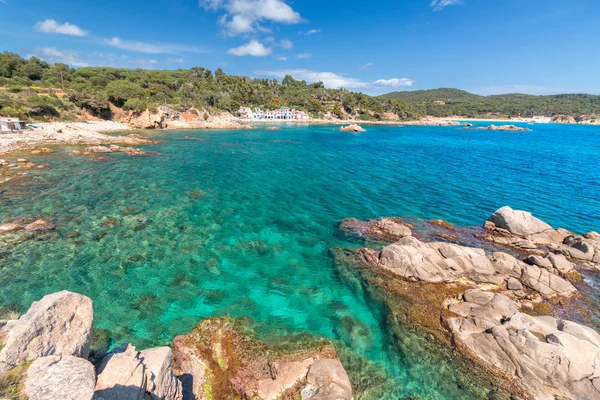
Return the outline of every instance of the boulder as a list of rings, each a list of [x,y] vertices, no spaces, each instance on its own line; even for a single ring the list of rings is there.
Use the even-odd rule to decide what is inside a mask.
[[[258,381],[258,395],[260,399],[267,400],[274,400],[280,397],[281,394],[306,378],[310,366],[314,363],[314,359],[310,358],[301,361],[287,362],[273,365],[272,368],[274,371],[274,379],[269,378]]]
[[[488,220],[494,224],[497,228],[503,229],[515,235],[527,237],[528,236],[546,232],[554,230],[550,225],[534,217],[530,212],[515,210],[507,206],[505,206],[496,211]]]
[[[92,153],[110,153],[113,151],[109,148],[104,146],[90,146],[92,147],[87,147],[85,150],[85,152]]]
[[[21,229],[21,227],[19,224],[13,223],[7,223],[3,224],[0,224],[0,234],[7,233],[11,233],[17,231]]]
[[[29,367],[27,371],[25,385],[25,392],[30,400],[88,400],[92,399],[96,382],[96,376],[94,366],[88,361],[82,358],[71,356],[60,357],[58,356],[47,356],[35,360]]]
[[[467,315],[449,319],[449,325],[455,335],[473,354],[484,362],[513,376],[537,399],[573,398],[590,399],[600,399],[600,388],[597,381],[599,373],[596,360],[600,359],[600,335],[592,329],[570,321],[559,320],[548,316],[534,317],[518,312],[516,304],[504,296],[499,303],[494,304],[495,299],[503,295],[491,294],[493,298],[489,304],[476,307],[462,307],[467,310]],[[485,298],[491,297],[480,294],[476,297]]]
[[[356,124],[350,124],[352,125],[342,127],[340,128],[340,132],[347,132],[356,133],[365,132],[366,130]]]
[[[350,380],[340,361],[336,359],[321,359],[311,365],[307,377],[308,384],[302,391],[302,400],[328,400],[332,399],[341,400],[352,400],[352,389]]]
[[[144,400],[148,381],[144,365],[141,360],[137,351],[134,346],[128,344],[120,347],[112,351],[105,356],[98,370],[98,373],[94,396],[94,400]]]
[[[46,296],[39,301],[33,303],[27,313],[20,317],[12,326],[0,355],[0,373],[8,370],[13,367],[38,358],[51,355],[66,356],[88,357],[92,337],[93,309],[92,301],[88,297],[67,291],[63,291]]]
[[[376,236],[380,236],[388,238],[399,239],[404,237],[411,236],[412,233],[409,227],[394,219],[390,218],[386,218],[376,222],[378,223],[369,229],[369,233],[370,233]]]
[[[159,347],[141,351],[138,357],[144,365],[147,384],[147,391],[151,400],[180,400],[183,398],[182,391],[182,385],[171,369],[173,356],[171,348],[167,347]]]

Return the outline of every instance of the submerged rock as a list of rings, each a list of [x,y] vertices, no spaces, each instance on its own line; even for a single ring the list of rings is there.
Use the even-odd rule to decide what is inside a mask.
[[[38,358],[51,355],[66,356],[88,357],[92,337],[93,309],[92,301],[87,297],[67,291],[63,291],[46,296],[39,301],[33,303],[27,313],[19,318],[12,326],[0,355],[0,373],[8,370],[13,367]]]
[[[71,356],[60,357],[58,356],[49,356],[37,359],[29,366],[25,383],[25,392],[30,400],[88,400],[92,399],[96,382],[96,376],[94,366],[88,361],[82,358]]]
[[[24,227],[24,230],[33,232],[42,231],[54,230],[55,229],[55,225],[47,221],[40,219],[29,224]]]
[[[450,310],[462,317],[449,319],[449,325],[460,341],[479,358],[491,366],[498,368],[516,378],[538,399],[570,398],[593,399],[600,399],[600,392],[597,361],[600,357],[600,335],[592,329],[573,322],[556,319],[548,316],[534,317],[519,312],[517,304],[505,296],[499,294],[478,291],[464,293],[463,302],[450,305]]]

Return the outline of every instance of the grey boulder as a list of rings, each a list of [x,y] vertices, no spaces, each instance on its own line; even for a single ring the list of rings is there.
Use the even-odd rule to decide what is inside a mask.
[[[25,392],[30,400],[91,400],[94,393],[96,378],[94,366],[88,361],[82,358],[71,356],[60,357],[58,356],[49,356],[37,359],[30,365],[27,371],[25,385]]]
[[[6,339],[5,345],[0,353],[0,373],[31,360],[50,355],[88,357],[92,337],[93,309],[92,301],[88,297],[67,291],[63,291],[46,296],[39,301],[33,303],[28,312],[13,323]]]

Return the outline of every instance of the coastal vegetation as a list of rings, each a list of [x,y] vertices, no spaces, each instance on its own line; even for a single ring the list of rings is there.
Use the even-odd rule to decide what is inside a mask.
[[[600,96],[585,94],[566,94],[538,96],[523,94],[509,94],[486,96],[477,95],[462,90],[447,88],[440,89],[394,92],[381,96],[379,98],[400,100],[417,109],[422,114],[437,117],[457,116],[482,117],[493,115],[501,117],[508,117],[519,116],[523,117],[542,116],[552,117],[560,115],[595,115],[600,114]]]
[[[212,71],[202,67],[174,70],[152,70],[99,67],[72,68],[65,64],[50,64],[35,57],[26,59],[15,53],[5,52],[0,54],[0,116],[12,116],[36,121],[44,118],[71,120],[90,114],[95,117],[110,119],[116,109],[132,112],[152,111],[165,105],[174,110],[183,111],[193,108],[214,112],[236,113],[241,106],[275,109],[284,106],[305,111],[313,118],[326,115],[342,119],[352,118],[365,121],[390,119],[415,120],[426,116],[443,117],[451,116],[478,117],[546,116],[551,117],[562,115],[572,116],[600,114],[600,96],[577,94],[542,96],[515,94],[491,96],[480,96],[456,89],[443,89],[395,92],[375,97],[342,89],[327,89],[322,82],[309,83],[296,80],[289,75],[280,80],[227,75],[222,69]]]

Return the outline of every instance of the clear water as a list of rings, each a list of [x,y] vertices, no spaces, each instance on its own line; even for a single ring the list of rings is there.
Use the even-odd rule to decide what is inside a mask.
[[[251,317],[270,334],[306,331],[327,336],[386,370],[390,381],[390,399],[414,394],[423,398],[461,398],[461,389],[439,381],[441,369],[427,360],[409,361],[392,349],[381,309],[338,274],[328,250],[333,246],[350,244],[336,232],[338,220],[349,217],[368,219],[383,216],[403,216],[444,219],[459,225],[480,225],[495,210],[503,205],[529,210],[549,223],[581,232],[600,229],[600,127],[553,125],[535,125],[532,132],[489,132],[450,127],[371,127],[363,134],[340,133],[332,126],[288,127],[278,131],[177,131],[148,133],[162,142],[149,148],[162,154],[154,157],[129,157],[115,153],[102,161],[72,155],[68,149],[32,160],[51,164],[53,169],[33,172],[33,182],[0,187],[0,222],[24,215],[50,218],[57,223],[58,237],[45,240],[30,240],[6,249],[0,260],[0,305],[18,304],[24,307],[48,293],[65,289],[87,294],[95,300],[97,328],[108,330],[115,341],[130,341],[144,347],[169,343],[174,336],[187,332],[203,317],[226,314]],[[186,135],[199,140],[183,140]]]

